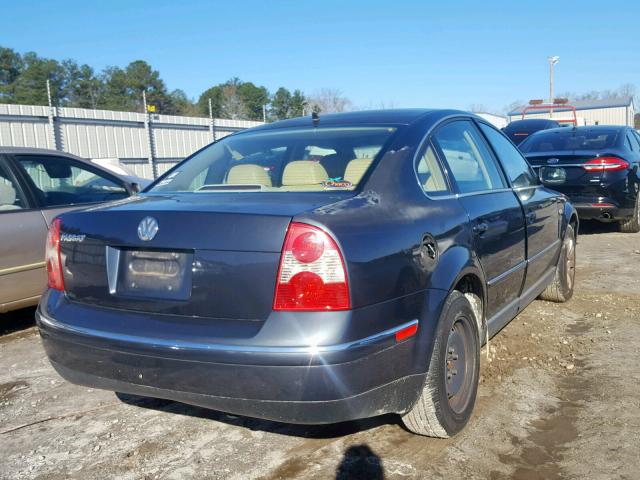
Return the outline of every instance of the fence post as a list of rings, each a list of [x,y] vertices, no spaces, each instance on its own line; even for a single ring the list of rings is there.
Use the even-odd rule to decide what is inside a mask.
[[[48,99],[48,121],[50,133],[50,140],[52,145],[54,149],[59,151],[62,150],[59,135],[58,129],[56,127],[57,108],[53,106],[51,93],[50,82],[47,78],[46,84]]]
[[[146,97],[146,93],[143,89],[144,122],[144,126],[146,134],[147,139],[148,151],[148,160],[152,170],[153,179],[156,179],[158,176],[158,172],[157,165],[155,159],[155,153],[153,135],[151,123],[151,119],[148,111]]]
[[[215,120],[213,116],[212,106],[212,102],[211,98],[208,99],[209,115],[209,129],[211,137],[214,143],[216,140],[216,135]]]

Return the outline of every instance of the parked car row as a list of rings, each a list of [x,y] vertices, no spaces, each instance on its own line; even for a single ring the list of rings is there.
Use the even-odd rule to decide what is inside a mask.
[[[28,304],[38,298],[42,267],[46,263],[48,287],[35,313],[45,349],[56,371],[73,383],[127,393],[171,399],[242,415],[296,423],[330,423],[389,413],[400,414],[407,429],[422,435],[449,437],[462,429],[470,417],[476,397],[481,346],[537,297],[563,303],[573,295],[579,217],[620,222],[623,231],[640,232],[639,189],[640,135],[627,127],[562,127],[544,122],[515,125],[511,132],[524,139],[517,149],[504,133],[475,115],[451,110],[391,110],[305,117],[275,123],[233,134],[191,155],[138,194],[139,180],[68,155],[41,151],[0,150],[0,215],[12,232],[3,228],[2,262],[0,285],[16,285],[3,309]],[[44,231],[49,223],[44,263],[39,254]],[[21,248],[36,256],[20,260]]]

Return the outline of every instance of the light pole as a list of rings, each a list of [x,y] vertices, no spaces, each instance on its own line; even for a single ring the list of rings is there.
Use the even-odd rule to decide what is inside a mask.
[[[548,56],[549,66],[549,98],[551,104],[554,100],[554,65],[559,62],[560,56]]]

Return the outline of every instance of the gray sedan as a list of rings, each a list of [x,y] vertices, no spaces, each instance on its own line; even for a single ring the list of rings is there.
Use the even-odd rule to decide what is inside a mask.
[[[96,203],[124,198],[134,194],[149,182],[145,179],[117,174],[112,171],[70,154],[56,151],[37,149],[0,147],[0,313],[36,304],[46,285],[44,246],[48,225],[55,216],[62,212]]]

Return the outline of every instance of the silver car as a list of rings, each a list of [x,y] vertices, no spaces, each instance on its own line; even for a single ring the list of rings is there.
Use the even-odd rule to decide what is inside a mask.
[[[54,217],[64,211],[81,208],[94,203],[120,199],[130,196],[148,184],[148,180],[127,175],[119,175],[110,170],[70,154],[56,151],[39,149],[0,147],[0,313],[36,304],[46,285],[46,274],[44,254],[44,246],[48,226]]]

